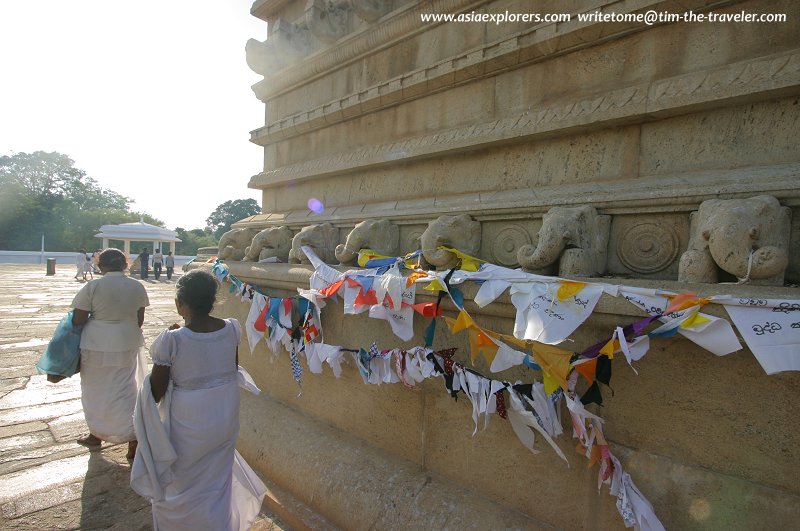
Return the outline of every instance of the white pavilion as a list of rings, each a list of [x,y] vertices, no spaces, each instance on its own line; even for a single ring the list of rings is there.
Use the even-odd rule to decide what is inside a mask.
[[[103,249],[109,248],[109,240],[123,240],[123,250],[126,256],[131,256],[130,249],[130,241],[136,241],[138,242],[143,241],[148,242],[152,241],[153,245],[153,251],[159,247],[166,255],[164,247],[165,242],[170,244],[169,250],[175,255],[175,243],[183,241],[177,238],[177,233],[174,231],[146,223],[141,218],[139,222],[127,223],[116,225],[101,225],[100,232],[94,236],[103,239]],[[136,255],[141,250],[136,249]]]

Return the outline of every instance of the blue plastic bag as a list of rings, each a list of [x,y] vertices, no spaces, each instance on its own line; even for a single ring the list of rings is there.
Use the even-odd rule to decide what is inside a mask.
[[[83,325],[77,326],[72,325],[73,310],[69,310],[65,317],[58,324],[52,338],[46,350],[36,365],[37,369],[42,373],[56,376],[69,377],[77,373],[80,357],[80,342]]]

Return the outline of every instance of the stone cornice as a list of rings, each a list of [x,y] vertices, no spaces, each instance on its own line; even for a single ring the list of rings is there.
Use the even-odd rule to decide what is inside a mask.
[[[634,32],[645,30],[648,26],[634,22],[609,24],[601,22],[579,21],[575,12],[571,21],[538,25],[496,42],[468,51],[436,64],[385,82],[380,85],[386,87],[392,84],[413,83],[421,72],[441,71],[452,76],[463,71],[462,77],[469,78],[492,74],[519,64],[535,61],[584,48]],[[380,23],[374,25],[339,42],[336,46],[319,51],[293,66],[283,69],[255,84],[252,88],[258,99],[266,102],[270,99],[337,69],[425,31],[440,23],[423,24],[420,20],[420,13],[456,13],[476,7],[486,0],[432,0],[419,4],[412,4],[400,9]],[[614,11],[622,14],[644,12],[649,10],[681,12],[691,10],[701,12],[731,4],[738,0],[720,0],[712,3],[707,0],[687,0],[682,3],[675,0],[640,0],[636,2],[606,2],[606,5],[614,5]],[[592,6],[586,11],[594,11],[598,7]],[[361,93],[372,91],[378,87],[372,87]],[[480,67],[480,63],[487,63],[487,67]]]
[[[421,24],[420,13],[441,13],[458,12],[475,7],[486,2],[486,0],[429,0],[421,3],[414,2],[402,7],[381,21],[342,39],[334,45],[315,53],[293,66],[283,69],[255,84],[252,88],[258,98],[265,101],[298,85],[307,83],[328,72],[345,66],[366,56],[387,48],[399,41],[428,30],[439,23]]]
[[[255,0],[251,6],[250,11],[251,15],[260,19],[266,21],[278,11],[288,4],[292,0]]]
[[[622,214],[695,211],[703,200],[717,198],[742,198],[760,194],[774,195],[786,206],[800,206],[800,164],[783,164],[773,166],[732,169],[653,176],[607,182],[546,186],[532,188],[399,200],[370,204],[358,204],[330,208],[319,216],[306,209],[281,213],[261,214],[237,222],[234,227],[256,226],[260,227],[285,225],[295,229],[315,223],[329,222],[343,226],[351,226],[366,219],[387,218],[398,224],[413,224],[426,223],[439,215],[468,213],[479,221],[539,218],[553,206],[576,206],[585,204],[587,196],[592,198],[592,205],[604,214]]]
[[[713,108],[743,100],[754,101],[800,93],[800,51],[794,51],[736,63],[709,70],[690,73],[610,91],[595,97],[531,110],[503,119],[443,131],[393,143],[369,146],[347,152],[269,170],[253,176],[249,184],[250,188],[264,188],[290,181],[318,178],[470,150],[577,130],[598,129],[626,123],[643,122],[691,112],[700,108]]]

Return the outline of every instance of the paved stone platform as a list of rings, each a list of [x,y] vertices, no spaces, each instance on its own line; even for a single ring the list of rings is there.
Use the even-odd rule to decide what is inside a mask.
[[[82,412],[79,374],[56,384],[47,383],[44,375],[38,375],[34,366],[43,352],[56,325],[69,308],[75,294],[84,283],[74,280],[74,266],[59,266],[55,276],[46,277],[44,265],[0,264],[0,530],[57,530],[80,529],[141,530],[153,528],[149,502],[132,491],[129,485],[130,466],[125,458],[127,445],[104,444],[101,451],[90,451],[74,441],[88,432]],[[174,307],[174,279],[168,283],[163,276],[161,281],[145,281],[151,305],[146,312],[143,330],[147,346],[166,326],[181,321]],[[260,531],[290,529],[265,508],[252,529]]]

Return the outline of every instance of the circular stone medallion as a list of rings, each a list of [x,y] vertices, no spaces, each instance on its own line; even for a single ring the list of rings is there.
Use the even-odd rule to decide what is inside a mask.
[[[631,270],[640,273],[654,273],[667,268],[677,257],[679,249],[679,237],[674,227],[668,224],[646,223],[641,223],[626,230],[622,235],[620,242],[617,247],[617,255],[622,263]]]

